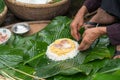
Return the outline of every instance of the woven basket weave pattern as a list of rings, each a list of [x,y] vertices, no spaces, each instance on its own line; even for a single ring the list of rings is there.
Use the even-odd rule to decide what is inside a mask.
[[[55,16],[62,15],[67,12],[67,9],[68,11],[70,1],[68,0],[62,0],[62,1],[51,4],[35,4],[37,5],[33,4],[29,4],[17,2],[14,0],[5,0],[6,3],[9,9],[18,17],[25,20],[48,20],[54,18]]]

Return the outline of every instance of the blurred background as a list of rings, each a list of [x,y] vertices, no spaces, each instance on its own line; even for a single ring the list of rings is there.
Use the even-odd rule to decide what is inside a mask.
[[[82,5],[84,1],[85,0],[71,0],[70,8],[69,9],[67,13],[62,16],[67,16],[71,18],[74,18],[75,15]],[[5,20],[1,26],[5,26],[8,25],[19,22],[23,22],[25,20],[22,20],[14,16],[14,14],[12,14],[8,9],[8,12]]]

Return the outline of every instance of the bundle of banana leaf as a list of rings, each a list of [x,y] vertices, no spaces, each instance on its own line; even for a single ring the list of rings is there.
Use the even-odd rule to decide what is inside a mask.
[[[70,33],[70,27],[71,19],[70,19],[67,17],[59,16],[52,20],[50,24],[45,27],[44,29],[37,33],[33,35],[24,37],[25,36],[15,35],[13,34],[8,42],[5,44],[0,45],[0,75],[4,76],[10,79],[11,80],[120,80],[119,78],[120,76],[120,59],[111,59],[112,56],[114,52],[114,46],[112,46],[109,44],[109,40],[107,36],[106,35],[102,36],[96,41],[92,45],[89,49],[83,52],[79,52],[77,56],[71,59],[60,61],[55,61],[48,59],[48,58],[45,53],[46,53],[47,46],[57,39],[64,38],[68,38],[73,39]],[[80,30],[80,33],[84,32],[84,28],[83,30]]]

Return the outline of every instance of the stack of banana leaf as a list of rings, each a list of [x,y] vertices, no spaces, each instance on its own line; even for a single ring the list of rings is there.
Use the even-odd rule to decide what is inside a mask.
[[[70,19],[67,17],[63,17],[59,16],[52,20],[50,24],[45,28],[41,31],[33,35],[26,37],[19,35],[14,35],[14,33],[6,44],[4,44],[0,45],[0,75],[4,76],[11,79],[12,80],[57,80],[120,80],[119,78],[120,76],[120,59],[112,59],[112,58],[114,51],[114,47],[109,44],[109,40],[107,36],[102,36],[93,43],[91,47],[87,50],[83,52],[79,52],[77,56],[72,59],[70,59],[62,61],[53,61],[47,58],[46,53],[47,46],[53,42],[55,40],[61,38],[68,38],[73,39],[70,33],[70,27],[71,19]],[[81,35],[84,31],[85,30],[80,30]]]

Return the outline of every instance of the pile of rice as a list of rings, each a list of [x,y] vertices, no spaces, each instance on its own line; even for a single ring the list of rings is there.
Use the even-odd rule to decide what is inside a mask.
[[[67,38],[64,38],[56,40],[51,44],[47,47],[47,49],[46,54],[49,59],[56,61],[64,60],[73,58],[78,54],[79,50],[78,51],[79,44],[77,42]]]
[[[52,0],[16,0],[16,1],[24,3],[33,4],[46,4],[50,2],[52,2]]]

